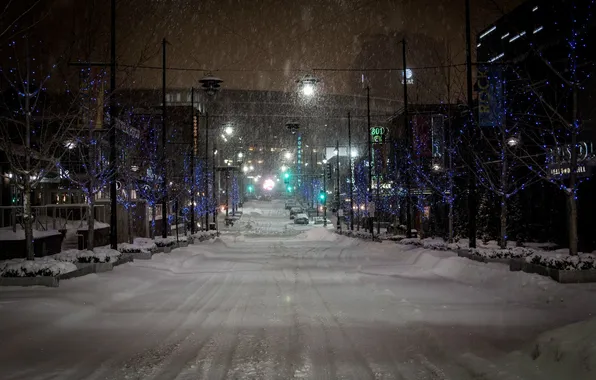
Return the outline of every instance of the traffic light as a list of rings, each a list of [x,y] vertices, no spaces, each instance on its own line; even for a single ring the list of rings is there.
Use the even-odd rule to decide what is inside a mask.
[[[331,163],[327,163],[327,168],[326,172],[327,180],[330,181],[332,180],[332,167]]]
[[[288,185],[286,188],[288,193],[292,192],[292,186]]]
[[[252,185],[248,185],[247,189],[249,193],[252,193],[254,190],[254,186]]]
[[[321,203],[325,203],[327,194],[326,193],[325,191],[321,190],[319,192],[319,200]]]
[[[290,175],[290,173],[289,172],[285,172],[284,175],[284,183],[287,184],[289,183]]]

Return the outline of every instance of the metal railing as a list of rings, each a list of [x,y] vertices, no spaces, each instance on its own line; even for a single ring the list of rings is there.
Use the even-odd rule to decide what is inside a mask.
[[[37,230],[60,229],[67,229],[68,225],[78,228],[85,226],[88,218],[88,206],[85,204],[54,204],[56,205],[32,206],[33,224],[33,228]],[[0,228],[12,227],[13,231],[17,229],[17,225],[24,227],[22,219],[24,211],[22,206],[0,206]],[[96,221],[107,223],[106,209],[105,205],[100,204],[94,206]]]

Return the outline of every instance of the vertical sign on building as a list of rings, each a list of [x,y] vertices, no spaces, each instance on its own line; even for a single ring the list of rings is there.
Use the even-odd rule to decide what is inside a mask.
[[[297,136],[297,171],[296,169],[297,177],[298,187],[299,189],[301,184],[302,164],[302,138],[300,133],[298,133]]]
[[[481,65],[478,69],[478,78],[477,82],[478,88],[478,110],[479,126],[484,127],[490,127],[501,126],[505,121],[503,101],[503,82],[502,67],[493,65]]]

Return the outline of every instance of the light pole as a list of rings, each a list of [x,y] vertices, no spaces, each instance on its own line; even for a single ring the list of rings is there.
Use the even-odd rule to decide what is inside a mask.
[[[341,208],[340,193],[340,173],[339,156],[340,158],[339,149],[339,140],[336,140],[336,178],[336,182],[337,190],[336,188],[337,210],[337,224],[338,224],[337,228],[341,231],[341,225],[340,212]]]
[[[166,148],[167,141],[166,104],[166,48],[167,42],[164,36],[162,43],[162,118],[162,156],[163,186],[162,209],[162,238],[166,238],[168,233],[167,207],[168,199],[167,165]]]
[[[195,199],[196,193],[195,183],[196,179],[195,174],[195,158],[197,147],[197,137],[198,139],[197,128],[198,128],[197,121],[194,114],[194,86],[191,89],[191,110],[192,140],[190,165],[191,193],[191,213],[190,217],[191,225],[191,235],[195,233]]]
[[[208,201],[209,193],[209,176],[208,172],[209,142],[209,117],[208,112],[206,112],[205,141],[205,189],[205,197],[207,197],[205,212],[206,230],[209,231],[209,199]],[[219,78],[209,74],[198,81],[202,86],[202,88],[210,98],[214,98],[221,87],[222,80]],[[215,174],[213,172],[213,178],[215,178]],[[217,223],[216,219],[213,223]]]
[[[217,153],[217,149],[215,145],[215,143],[213,147],[212,158],[212,167],[213,177],[212,192],[212,196],[214,200],[214,219],[215,229],[218,230],[218,224],[217,220],[219,200],[219,194],[218,192],[219,188],[216,189],[216,183],[215,179],[216,171],[216,162],[215,157]]]
[[[348,111],[348,158],[349,160],[350,190],[349,194],[350,198],[350,230],[354,230],[354,223],[353,200],[353,177],[352,160],[351,137],[351,115]]]

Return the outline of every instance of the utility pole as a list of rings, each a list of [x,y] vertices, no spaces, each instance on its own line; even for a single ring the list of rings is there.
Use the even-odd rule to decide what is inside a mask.
[[[354,214],[353,205],[354,207],[353,198],[353,171],[351,141],[351,115],[348,111],[348,149],[350,180],[350,189],[349,193],[350,199],[350,230],[354,231]],[[369,135],[370,133],[370,127],[369,129]]]
[[[205,230],[209,232],[209,185],[208,161],[209,147],[208,149],[209,143],[209,114],[210,113],[206,112],[205,140],[205,165],[204,170],[205,190],[204,194],[205,200]],[[226,193],[227,195],[227,188]],[[227,217],[227,210],[226,215]]]
[[[469,248],[476,248],[476,215],[477,211],[476,188],[476,180],[472,165],[474,144],[475,140],[474,105],[473,97],[472,76],[471,47],[471,31],[470,8],[470,0],[465,0],[466,37],[466,69],[467,99],[469,114],[469,122],[467,130],[469,138],[468,141],[469,145],[467,149],[468,155],[468,228]]]
[[[218,193],[216,190],[216,183],[215,179],[216,173],[216,163],[215,156],[217,152],[217,147],[216,149],[215,143],[212,150],[213,151],[212,158],[212,170],[213,176],[212,191],[212,195],[214,202],[214,214],[213,218],[216,231],[218,229],[217,218],[218,212],[218,208],[219,200]]]
[[[372,151],[371,134],[370,132],[371,128],[370,111],[370,88],[367,84],[366,91],[367,89],[367,138],[368,160],[369,164],[368,173],[368,183],[369,191],[366,198],[369,202],[372,201]],[[370,225],[370,231],[372,235],[374,232],[373,228],[372,219]],[[368,196],[370,193],[370,201]],[[369,219],[370,221],[370,214]]]
[[[162,214],[162,238],[166,238],[168,231],[167,210],[168,194],[167,171],[167,162],[166,151],[167,135],[166,112],[166,44],[167,44],[165,36],[162,41],[162,50],[163,54],[162,59],[162,160],[163,182]]]
[[[412,133],[409,120],[408,107],[407,77],[406,42],[405,37],[402,41],[403,74],[402,72],[404,100],[404,127],[406,135],[407,145],[407,155],[409,155],[413,161],[412,150],[413,152]],[[409,168],[406,168],[406,182],[407,186],[406,207],[406,229],[407,227],[406,237],[411,238],[412,222],[411,176]]]
[[[378,162],[380,161],[378,158],[380,150],[381,149],[378,149],[376,155],[375,161],[376,185],[376,195],[375,210],[376,216],[375,216],[377,228],[377,235],[380,235],[380,219],[378,215],[380,203],[380,168]]]
[[[324,226],[325,228],[327,225],[327,217],[326,219],[327,213],[327,200],[326,181],[326,166],[327,166],[325,162],[323,162],[323,190],[325,193],[325,199],[323,205]],[[325,157],[327,156],[322,156]]]
[[[195,155],[197,147],[197,121],[195,120],[194,109],[194,89],[195,88],[191,87],[191,114],[192,138],[190,166],[191,189],[191,213],[190,217],[191,223],[191,234],[195,234],[195,213],[196,209],[195,204],[195,195],[196,191],[195,184],[196,179],[195,174]]]
[[[339,142],[340,141],[336,140],[336,152],[337,150],[336,159],[336,169],[337,173],[336,174],[336,183],[337,189],[336,188],[337,209],[337,227],[341,232],[341,225],[340,212],[341,208],[340,191],[340,173],[339,156],[340,158],[339,149]]]
[[[110,56],[110,80],[109,127],[109,135],[110,151],[109,155],[110,169],[110,245],[112,249],[117,249],[118,238],[117,235],[117,199],[116,176],[116,142],[115,119],[116,115],[115,104],[116,76],[116,13],[116,0],[111,0],[111,13]]]

